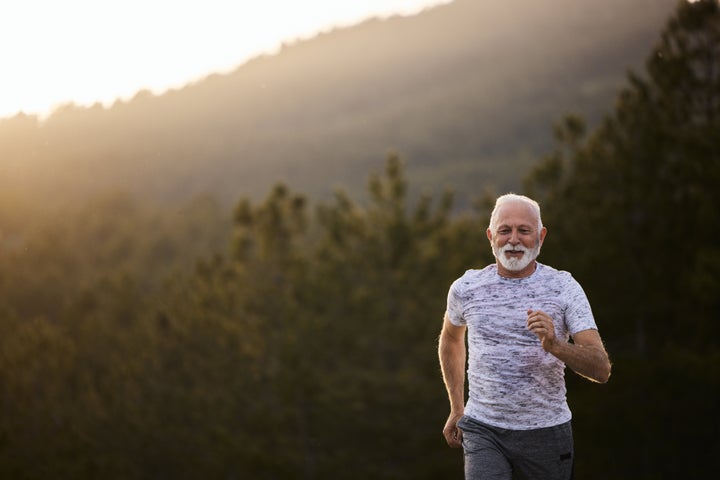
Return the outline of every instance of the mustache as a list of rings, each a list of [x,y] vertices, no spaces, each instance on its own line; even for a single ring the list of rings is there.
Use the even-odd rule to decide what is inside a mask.
[[[505,245],[499,249],[501,253],[508,252],[508,251],[517,252],[521,252],[526,253],[531,250],[523,245],[519,245],[513,246],[509,244]]]

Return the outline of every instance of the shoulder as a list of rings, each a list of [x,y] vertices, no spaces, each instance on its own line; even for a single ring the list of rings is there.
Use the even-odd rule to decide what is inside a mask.
[[[583,302],[587,302],[587,297],[582,286],[573,276],[570,272],[562,270],[558,270],[548,266],[539,264],[542,275],[537,279],[549,288],[553,290],[562,298],[570,304],[575,303],[579,301]]]
[[[465,271],[463,275],[455,280],[450,287],[450,291],[457,296],[463,296],[468,292],[491,281],[496,277],[496,266],[493,264],[481,269],[470,269]]]
[[[570,272],[556,269],[550,266],[538,262],[538,277],[544,282],[550,282],[562,287],[565,286],[579,286],[579,284]]]
[[[496,265],[492,264],[482,269],[469,269],[453,283],[454,285],[465,286],[477,285],[479,283],[484,283],[496,277]]]

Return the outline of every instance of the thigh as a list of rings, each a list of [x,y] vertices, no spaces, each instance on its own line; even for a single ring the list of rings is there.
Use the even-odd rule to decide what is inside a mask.
[[[492,429],[482,425],[461,421],[458,426],[463,430],[464,464],[465,480],[512,480],[512,471],[509,461],[503,453],[496,434]]]
[[[512,451],[509,457],[517,480],[572,480],[574,459],[572,429],[570,422],[558,426],[525,432],[518,432],[516,438],[512,443]]]

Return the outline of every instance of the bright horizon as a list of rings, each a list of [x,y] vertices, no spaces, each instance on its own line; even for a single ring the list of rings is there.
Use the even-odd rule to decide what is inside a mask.
[[[298,2],[289,0],[239,1],[217,0],[64,0],[25,0],[21,2],[2,2],[0,13],[0,118],[9,118],[21,112],[45,118],[60,106],[73,103],[79,106],[88,106],[98,103],[108,107],[119,99],[127,100],[143,89],[157,94],[192,83],[213,73],[227,73],[260,54],[275,54],[283,44],[312,37],[324,31],[355,24],[372,17],[384,18],[393,15],[410,15],[432,6],[449,3],[449,0],[374,0],[352,1],[313,0]]]

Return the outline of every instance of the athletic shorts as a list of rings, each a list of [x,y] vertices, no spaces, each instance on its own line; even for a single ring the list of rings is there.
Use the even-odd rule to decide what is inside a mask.
[[[463,433],[465,480],[571,480],[573,476],[574,453],[571,421],[552,427],[529,430],[509,430],[488,425],[464,415],[457,424]]]

